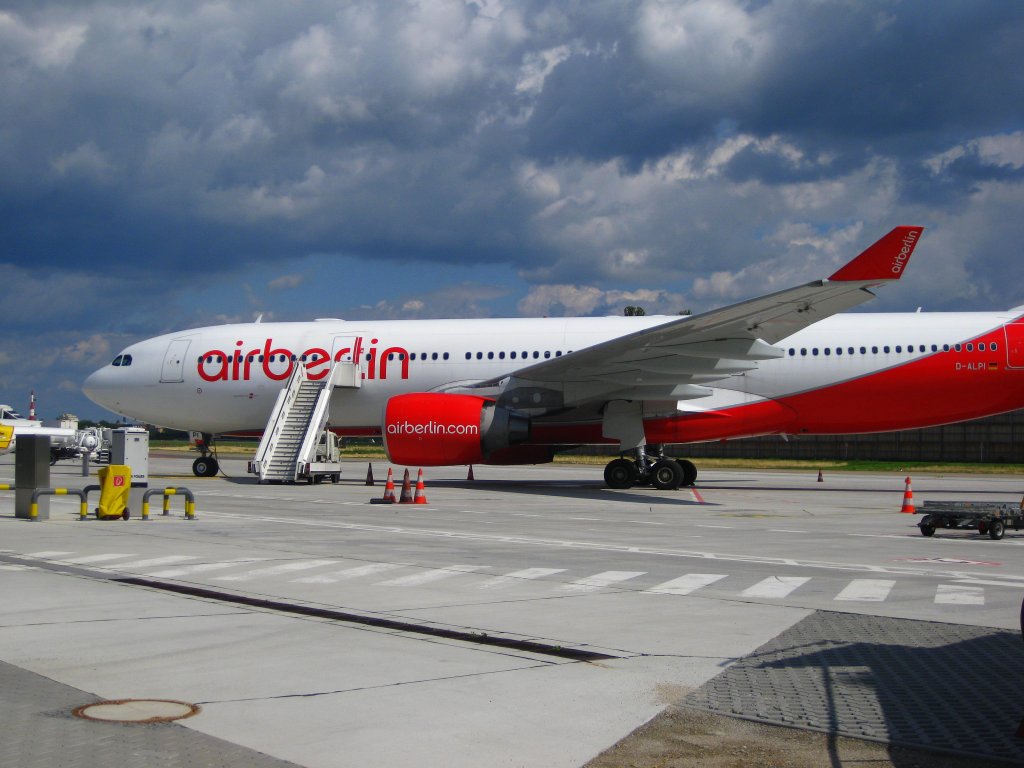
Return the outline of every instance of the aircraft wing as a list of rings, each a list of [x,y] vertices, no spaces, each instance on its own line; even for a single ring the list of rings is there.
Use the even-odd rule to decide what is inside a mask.
[[[830,277],[693,316],[682,317],[518,370],[509,376],[478,383],[475,388],[496,389],[501,400],[515,406],[546,410],[608,399],[690,399],[711,394],[702,384],[758,367],[757,361],[783,357],[784,351],[772,344],[816,322],[874,298],[872,289],[900,278],[924,227],[898,226]]]

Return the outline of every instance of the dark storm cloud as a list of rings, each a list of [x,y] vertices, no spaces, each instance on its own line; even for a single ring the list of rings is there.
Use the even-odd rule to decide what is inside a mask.
[[[44,2],[8,2],[0,12],[0,232],[0,267],[25,297],[46,295],[55,305],[18,318],[48,349],[38,375],[70,381],[63,364],[85,365],[89,343],[103,356],[127,337],[153,334],[212,318],[295,312],[274,304],[288,291],[252,291],[254,273],[267,284],[290,285],[303,259],[335,253],[364,267],[303,282],[295,291],[324,291],[309,307],[336,299],[324,286],[358,273],[360,294],[343,303],[378,316],[432,316],[428,302],[488,314],[498,302],[530,313],[619,311],[619,303],[646,303],[651,311],[697,310],[818,276],[901,222],[928,226],[918,259],[929,263],[875,305],[1009,306],[1024,300],[1012,282],[1024,162],[1023,5],[1004,2],[746,2],[742,0],[583,2],[427,0],[419,3],[166,0],[162,2]],[[464,281],[432,283],[462,263],[489,268],[479,302],[456,302]],[[420,295],[391,295],[387,273],[421,271]],[[0,336],[0,360],[30,359],[23,337]],[[506,270],[507,286],[495,286],[497,269]]]

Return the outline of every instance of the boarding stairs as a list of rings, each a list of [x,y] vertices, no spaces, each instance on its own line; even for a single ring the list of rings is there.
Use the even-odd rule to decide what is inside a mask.
[[[260,482],[295,483],[313,461],[318,443],[328,424],[330,400],[335,387],[358,388],[362,384],[358,361],[340,361],[334,363],[328,375],[319,381],[310,379],[305,364],[297,361],[286,386],[279,395],[254,458],[249,465],[250,472],[257,475]]]

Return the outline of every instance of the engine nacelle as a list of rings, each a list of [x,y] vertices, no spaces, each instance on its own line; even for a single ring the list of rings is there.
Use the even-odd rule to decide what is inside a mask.
[[[393,463],[409,466],[442,466],[484,463],[492,453],[529,440],[530,418],[499,406],[491,399],[470,395],[435,393],[414,393],[395,396],[389,399],[385,408],[382,429],[386,453]]]

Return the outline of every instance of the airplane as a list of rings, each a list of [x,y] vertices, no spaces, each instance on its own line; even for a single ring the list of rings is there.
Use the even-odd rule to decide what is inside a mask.
[[[551,461],[557,451],[586,444],[616,444],[621,455],[607,463],[603,478],[615,490],[646,484],[667,491],[696,482],[695,464],[666,456],[665,445],[769,435],[866,433],[928,427],[1024,408],[1024,306],[1004,312],[839,314],[874,297],[873,289],[900,279],[924,229],[919,226],[898,226],[829,277],[693,316],[659,316],[385,321],[322,319],[316,321],[232,324],[169,333],[131,345],[84,382],[84,392],[96,403],[126,416],[163,427],[217,434],[261,434],[280,390],[297,365],[309,379],[324,379],[339,362],[354,367],[361,386],[338,387],[331,396],[329,429],[343,436],[381,436],[390,462],[406,466],[537,464]],[[214,475],[218,466],[206,442],[192,469],[198,475]]]
[[[0,404],[0,455],[16,450],[16,443],[18,435],[30,435],[65,438],[76,436],[74,430],[54,427],[45,427],[41,421],[24,418],[14,410],[12,406],[5,404]]]

